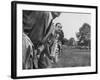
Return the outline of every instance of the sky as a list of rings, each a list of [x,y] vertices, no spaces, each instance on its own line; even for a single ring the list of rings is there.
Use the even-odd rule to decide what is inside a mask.
[[[60,22],[62,26],[62,28],[64,32],[64,37],[68,39],[72,37],[76,39],[74,40],[77,40],[76,36],[76,32],[79,32],[79,28],[85,23],[87,23],[91,25],[91,14],[79,13],[73,13],[67,12],[69,13],[61,13],[61,14],[56,20],[56,22]]]

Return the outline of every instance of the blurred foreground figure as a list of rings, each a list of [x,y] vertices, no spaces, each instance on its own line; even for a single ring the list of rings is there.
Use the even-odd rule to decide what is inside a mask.
[[[33,52],[35,55],[36,53],[35,57],[39,60],[37,62],[38,68],[47,68],[51,66],[50,61],[51,63],[52,57],[50,56],[51,54],[49,48],[50,47],[48,43],[48,39],[51,34],[52,33],[54,29],[53,20],[61,14],[58,12],[51,12],[35,11],[23,11],[23,29],[25,34],[27,34],[27,35],[30,39],[33,45],[34,45]]]
[[[23,28],[25,33],[28,34],[28,35],[33,43],[35,44],[39,44],[37,43],[40,42],[45,38],[45,40],[50,33],[49,31],[52,31],[53,27],[52,28],[53,20],[61,14],[58,12],[50,12],[36,11],[23,11]]]
[[[30,69],[37,68],[37,63],[36,65],[37,61],[35,57],[36,56],[33,52],[33,49],[34,45],[33,44],[27,35],[23,32],[22,35],[22,63],[23,69]]]

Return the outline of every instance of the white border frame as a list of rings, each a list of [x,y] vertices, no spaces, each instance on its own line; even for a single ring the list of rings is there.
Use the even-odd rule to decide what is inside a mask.
[[[72,7],[63,7],[57,6],[37,5],[20,4],[17,4],[17,27],[16,25],[17,29],[17,54],[16,52],[17,58],[17,75],[18,77],[22,76],[26,77],[24,76],[32,76],[45,75],[62,74],[66,73],[64,74],[75,73],[80,73],[91,72],[95,72],[96,70],[96,50],[95,52],[96,48],[96,45],[94,45],[96,41],[95,35],[96,33],[96,9],[92,8],[88,8]],[[56,68],[46,69],[42,69],[26,70],[22,70],[22,10],[31,10],[46,11],[53,11],[68,12],[80,12],[87,13],[91,13],[91,27],[92,25],[91,30],[91,66],[89,67],[76,67],[72,68],[74,67],[68,68],[58,68],[60,69]]]

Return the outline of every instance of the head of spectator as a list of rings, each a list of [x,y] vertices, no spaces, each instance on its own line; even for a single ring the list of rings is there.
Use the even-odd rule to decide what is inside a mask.
[[[57,31],[62,30],[62,26],[61,23],[56,23],[55,27]]]

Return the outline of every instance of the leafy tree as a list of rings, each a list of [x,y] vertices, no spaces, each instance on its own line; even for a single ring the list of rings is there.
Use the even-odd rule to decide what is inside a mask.
[[[81,28],[80,26],[79,32],[76,33],[76,37],[78,38],[78,45],[84,46],[82,45],[86,46],[90,46],[90,42],[91,42],[90,38],[91,36],[90,31],[91,33],[91,27],[88,23],[84,23],[82,26]]]
[[[63,37],[63,41],[62,41],[64,45],[68,45],[68,39],[64,38]]]
[[[68,42],[69,47],[70,46],[74,46],[75,40],[73,37],[71,37]]]

